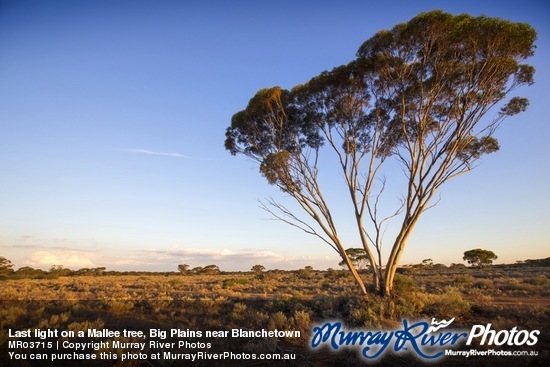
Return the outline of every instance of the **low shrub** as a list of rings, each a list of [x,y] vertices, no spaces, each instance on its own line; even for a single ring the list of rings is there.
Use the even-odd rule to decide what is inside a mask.
[[[231,279],[227,279],[223,280],[222,284],[222,288],[225,289],[229,289],[234,287],[238,285],[247,285],[249,284],[249,280],[246,278],[229,278]]]
[[[455,278],[454,281],[454,282],[458,284],[469,285],[474,283],[474,278],[469,274],[463,274],[465,275],[460,275]]]
[[[538,276],[540,277],[532,278],[528,278],[524,280],[524,284],[525,283],[538,286],[541,285],[545,285],[548,283],[548,279],[544,276]]]
[[[462,317],[467,316],[470,312],[470,304],[462,298],[462,295],[458,289],[454,287],[447,287],[445,293],[438,295],[431,295],[431,303],[425,310],[426,313],[435,317],[445,318]]]

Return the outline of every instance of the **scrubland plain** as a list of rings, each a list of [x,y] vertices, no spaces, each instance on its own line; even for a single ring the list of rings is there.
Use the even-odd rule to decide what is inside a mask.
[[[425,267],[403,269],[396,279],[396,293],[390,300],[374,296],[359,296],[354,282],[347,272],[338,270],[320,271],[305,269],[294,271],[270,271],[259,273],[223,273],[215,275],[183,275],[175,273],[154,274],[47,277],[43,279],[4,279],[0,281],[0,366],[34,366],[38,364],[10,361],[7,357],[7,330],[35,329],[82,330],[103,328],[140,330],[177,328],[188,330],[271,329],[301,331],[301,338],[188,339],[197,342],[211,342],[210,351],[224,352],[236,350],[259,353],[296,353],[296,360],[260,364],[256,361],[226,362],[241,366],[363,366],[367,364],[352,348],[336,353],[325,350],[312,350],[308,348],[311,325],[337,319],[351,327],[369,330],[391,329],[402,325],[402,320],[455,318],[454,327],[469,329],[474,325],[491,323],[494,330],[516,328],[541,331],[539,342],[530,349],[539,351],[539,357],[501,359],[448,357],[440,364],[447,366],[479,366],[483,365],[546,366],[550,341],[547,333],[550,322],[550,293],[548,267],[505,266],[476,269],[466,268],[454,269]],[[120,366],[209,366],[208,360],[192,363],[180,361],[118,361],[106,362],[91,365]],[[422,361],[406,355],[387,354],[378,364],[382,366],[424,365]],[[115,354],[123,351],[109,350]]]

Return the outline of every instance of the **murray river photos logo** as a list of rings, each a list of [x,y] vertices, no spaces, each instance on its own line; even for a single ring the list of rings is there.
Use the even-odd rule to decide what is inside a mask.
[[[402,327],[394,330],[347,330],[340,321],[330,322],[315,326],[312,331],[311,345],[313,349],[327,345],[330,349],[337,350],[344,348],[358,348],[362,357],[372,361],[390,351],[396,353],[405,352],[411,352],[420,358],[428,360],[434,360],[450,354],[447,352],[464,344],[469,347],[474,341],[479,345],[494,346],[534,346],[538,340],[539,330],[530,331],[524,330],[518,330],[516,326],[510,330],[493,330],[491,324],[473,326],[470,331],[449,329],[454,319],[440,321],[432,318],[431,323],[424,321],[410,322],[406,320],[402,320]]]

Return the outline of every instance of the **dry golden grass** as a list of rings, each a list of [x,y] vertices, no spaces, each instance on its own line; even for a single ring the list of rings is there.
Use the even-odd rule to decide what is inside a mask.
[[[456,317],[455,325],[468,327],[475,323],[490,323],[503,328],[516,327],[528,329],[550,324],[550,298],[546,268],[530,269],[494,269],[487,270],[463,269],[457,272],[435,273],[429,269],[415,270],[413,274],[397,275],[395,296],[389,300],[374,296],[358,297],[352,278],[340,271],[314,271],[310,273],[274,271],[261,274],[241,273],[210,275],[117,275],[60,277],[53,279],[6,279],[1,281],[0,294],[0,329],[55,328],[62,330],[85,330],[91,328],[175,328],[203,330],[227,330],[231,328],[301,330],[303,337],[299,339],[243,341],[238,347],[253,350],[269,349],[280,350],[294,350],[307,361],[326,358],[319,354],[312,354],[306,347],[312,322],[338,318],[352,326],[366,328],[381,328],[395,326],[404,318]],[[232,347],[225,341],[216,341],[213,348],[225,351]],[[0,352],[4,355],[7,339],[5,333],[0,336]],[[335,363],[343,356],[333,356],[330,360]]]

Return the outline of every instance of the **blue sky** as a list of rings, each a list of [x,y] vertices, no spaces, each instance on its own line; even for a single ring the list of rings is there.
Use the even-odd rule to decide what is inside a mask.
[[[507,120],[498,135],[502,150],[485,158],[478,169],[449,183],[441,192],[442,201],[421,219],[406,248],[401,263],[417,263],[428,257],[440,263],[462,262],[463,251],[479,247],[495,251],[501,263],[550,256],[548,141],[550,134],[548,92],[550,81],[549,7],[544,0],[515,2],[496,1],[288,1],[270,2],[238,1],[0,1],[0,226],[0,255],[12,260],[16,267],[31,266],[46,269],[57,263],[72,268],[100,266],[120,270],[176,270],[177,264],[186,263],[192,266],[219,265],[222,270],[247,270],[257,263],[269,268],[294,269],[309,265],[319,268],[337,267],[338,255],[321,241],[271,219],[256,201],[269,196],[290,203],[260,176],[254,163],[242,156],[232,157],[223,149],[224,134],[232,115],[243,108],[258,89],[278,85],[287,88],[305,82],[320,72],[351,61],[361,43],[376,32],[406,21],[423,11],[441,9],[453,13],[483,14],[529,23],[539,32],[536,56],[529,61],[537,68],[535,85],[517,92],[531,100],[529,111]],[[351,248],[357,245],[344,216],[342,234]],[[337,201],[337,174],[325,191]]]

